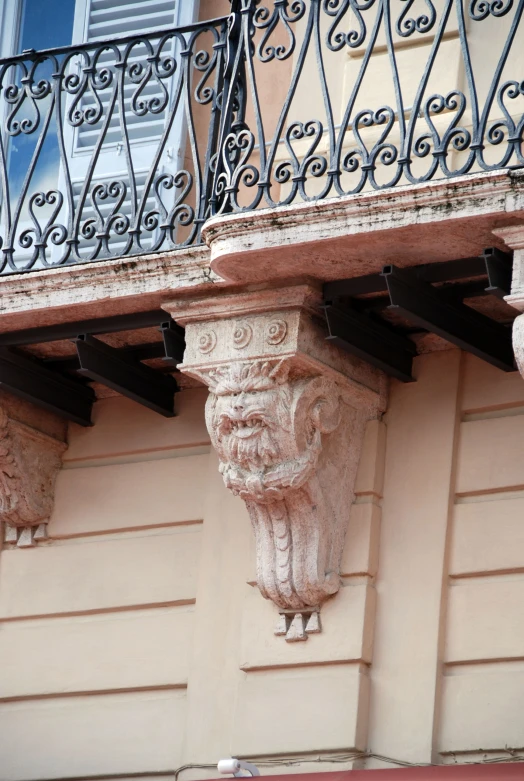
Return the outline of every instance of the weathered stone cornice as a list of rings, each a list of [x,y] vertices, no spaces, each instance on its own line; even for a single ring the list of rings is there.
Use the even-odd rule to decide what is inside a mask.
[[[25,316],[32,327],[39,324],[45,325],[53,309],[52,322],[59,322],[66,314],[68,319],[80,319],[117,314],[135,309],[150,309],[159,305],[159,297],[169,295],[187,287],[208,287],[220,281],[209,267],[209,249],[203,245],[186,249],[152,255],[86,263],[17,275],[4,276],[0,280],[1,297],[0,309],[5,329],[13,330],[26,327]]]
[[[227,281],[241,283],[309,277],[325,280],[356,276],[379,271],[382,265],[392,262],[401,267],[477,255],[487,246],[493,246],[493,229],[524,217],[524,171],[504,171],[477,174],[298,204],[212,218],[203,227],[203,236],[211,250],[210,268]]]

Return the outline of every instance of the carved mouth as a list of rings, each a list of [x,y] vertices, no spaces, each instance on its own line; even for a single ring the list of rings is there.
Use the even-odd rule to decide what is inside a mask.
[[[254,417],[246,420],[230,419],[230,432],[240,439],[247,439],[259,434],[265,427],[264,422],[259,418]]]

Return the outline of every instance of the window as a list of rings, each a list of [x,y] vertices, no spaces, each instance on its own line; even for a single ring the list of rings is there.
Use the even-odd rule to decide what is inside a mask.
[[[67,45],[72,42],[73,28],[75,9],[75,0],[26,0],[22,0],[21,7],[17,51],[21,52],[27,49],[39,50]]]
[[[75,128],[67,119],[67,113],[74,101],[74,95],[62,93],[62,128],[67,167],[60,155],[59,137],[51,94],[34,102],[25,100],[16,120],[32,121],[31,111],[37,104],[39,129],[49,122],[43,144],[38,151],[41,132],[20,132],[7,139],[7,158],[11,205],[22,196],[23,206],[20,212],[14,242],[17,260],[23,267],[35,249],[31,240],[24,251],[23,232],[33,233],[34,216],[31,211],[31,198],[38,193],[62,193],[64,197],[60,210],[53,216],[56,200],[41,199],[37,204],[38,220],[67,224],[69,206],[64,193],[71,192],[76,207],[81,202],[81,223],[97,221],[97,214],[106,219],[114,205],[108,196],[98,204],[93,201],[93,188],[100,194],[104,187],[117,183],[118,187],[109,192],[125,192],[125,197],[118,207],[118,212],[131,219],[131,179],[136,183],[135,203],[139,200],[165,128],[168,111],[142,113],[133,110],[132,101],[138,87],[125,70],[123,96],[126,130],[131,146],[131,163],[123,152],[120,94],[115,98],[118,69],[114,67],[115,51],[108,49],[97,55],[96,66],[113,72],[112,86],[105,90],[91,84],[82,93],[80,105],[75,106],[85,113],[92,106],[102,106],[102,112],[98,122],[84,122]],[[185,25],[195,20],[197,0],[4,0],[0,0],[0,54],[5,57],[31,49],[39,51],[81,43],[111,39]],[[183,157],[184,121],[180,110],[169,131],[169,143],[156,169],[159,174],[175,174]],[[153,104],[171,85],[151,78],[139,97]],[[36,85],[40,79],[53,84],[51,59],[38,64],[33,75]],[[140,43],[133,50],[127,64],[147,62],[147,47]],[[88,257],[98,242],[93,235],[90,240],[85,234],[82,257]],[[70,71],[81,73],[85,62],[80,54],[69,62]],[[57,262],[64,248],[50,247],[50,259]],[[24,75],[22,66],[16,65],[11,69],[19,71],[12,81],[20,85]],[[118,253],[124,238],[113,237],[111,252]],[[102,148],[93,155],[103,129],[105,133]],[[175,192],[166,191],[166,204]],[[4,100],[2,108],[5,113],[11,110]],[[174,55],[175,51],[166,47],[163,53]],[[154,205],[148,193],[148,209]],[[31,173],[30,183],[25,182],[29,169]],[[107,128],[105,120],[109,112],[111,116]],[[38,150],[37,163],[31,162]],[[81,194],[88,187],[87,196]]]

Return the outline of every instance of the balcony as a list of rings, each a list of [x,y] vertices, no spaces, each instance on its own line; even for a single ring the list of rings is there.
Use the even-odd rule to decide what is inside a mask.
[[[524,105],[523,2],[469,0],[276,0],[266,5],[250,0],[234,0],[230,14],[186,26],[39,52],[29,51],[0,62],[1,284],[0,384],[6,389],[81,425],[90,425],[93,403],[107,387],[169,417],[175,413],[174,394],[187,379],[170,377],[183,360],[188,316],[182,301],[191,295],[217,303],[253,284],[263,287],[310,284],[317,290],[314,310],[331,344],[404,383],[413,380],[416,354],[454,345],[509,373],[515,369],[510,327],[517,312],[503,299],[523,288],[511,252],[521,239],[509,236],[524,219],[524,170]]]
[[[251,0],[234,0],[231,15],[182,28],[40,52],[30,51],[0,62],[1,274],[8,275],[110,259],[169,252],[202,244],[202,226],[210,218],[334,199],[364,198],[375,191],[412,190],[436,179],[462,181],[465,175],[524,167],[524,59],[519,41],[523,34],[522,4],[508,0],[402,0],[401,4],[385,0],[278,0],[265,6]]]

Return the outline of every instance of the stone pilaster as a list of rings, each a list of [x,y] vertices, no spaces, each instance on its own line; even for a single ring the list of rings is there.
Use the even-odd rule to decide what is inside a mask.
[[[305,284],[287,288],[168,303],[163,306],[186,330],[186,350],[181,371],[204,382],[210,390],[206,410],[206,421],[212,443],[217,452],[225,486],[245,501],[255,534],[257,557],[257,581],[261,594],[275,604],[280,614],[276,631],[289,641],[306,640],[309,633],[321,631],[319,612],[323,603],[340,589],[339,569],[366,420],[378,416],[385,405],[384,379],[380,372],[342,353],[325,341],[317,293]]]
[[[47,538],[47,524],[53,508],[54,500],[54,487],[57,474],[61,466],[62,454],[67,447],[63,441],[48,433],[18,419],[10,414],[9,406],[0,399],[0,521],[4,526],[4,542],[22,547],[30,547]]]

